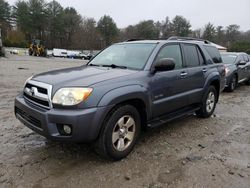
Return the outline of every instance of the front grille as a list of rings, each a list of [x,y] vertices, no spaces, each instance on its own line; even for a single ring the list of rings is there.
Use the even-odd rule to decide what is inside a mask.
[[[52,108],[51,100],[51,96],[52,86],[48,84],[32,80],[29,80],[25,85],[23,94],[25,99],[34,104],[41,107],[48,109]]]
[[[15,113],[21,116],[22,118],[30,123],[35,126],[41,129],[42,129],[41,125],[41,121],[33,117],[22,110],[16,107],[15,108]]]
[[[35,103],[40,104],[44,106],[49,107],[49,102],[48,101],[44,101],[37,98],[31,96],[26,93],[24,93],[24,96],[28,99],[35,102]]]
[[[36,87],[39,92],[43,94],[46,94],[47,96],[48,92],[47,89],[37,86],[33,85],[29,83],[27,83],[25,87],[31,89],[32,87]]]

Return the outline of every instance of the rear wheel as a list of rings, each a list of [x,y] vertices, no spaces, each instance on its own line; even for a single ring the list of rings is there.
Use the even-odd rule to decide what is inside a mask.
[[[140,133],[141,122],[139,114],[135,107],[130,105],[127,105],[116,108],[109,117],[104,123],[104,127],[96,144],[96,151],[100,154],[106,158],[113,160],[119,160],[127,156],[132,150],[135,144]]]
[[[215,109],[218,96],[217,92],[214,86],[211,85],[206,92],[202,100],[201,106],[199,110],[196,111],[196,115],[199,117],[206,118],[210,117],[213,113]]]

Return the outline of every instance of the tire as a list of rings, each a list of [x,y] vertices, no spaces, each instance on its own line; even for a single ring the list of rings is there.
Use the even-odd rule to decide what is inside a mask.
[[[237,79],[236,75],[232,75],[234,76],[232,77],[228,87],[227,89],[229,92],[233,92],[235,89],[237,85]]]
[[[203,97],[200,109],[196,111],[196,115],[199,117],[204,118],[209,118],[213,113],[215,109],[216,105],[216,103],[218,96],[217,92],[214,86],[210,85]]]
[[[96,151],[98,154],[110,160],[116,161],[126,157],[133,149],[140,134],[141,126],[141,120],[140,115],[136,108],[130,105],[123,105],[125,106],[120,106],[113,110],[111,112],[107,119],[104,122],[103,128],[97,141],[95,145]]]
[[[250,83],[250,78],[246,81],[246,85],[248,85],[249,87]]]

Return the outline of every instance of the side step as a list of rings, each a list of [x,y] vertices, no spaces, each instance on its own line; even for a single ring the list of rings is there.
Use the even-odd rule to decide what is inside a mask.
[[[148,122],[147,126],[152,128],[155,127],[159,126],[163,124],[174,120],[182,117],[188,116],[192,114],[197,110],[200,108],[196,106],[194,107],[189,107],[173,112],[169,114],[158,117]]]

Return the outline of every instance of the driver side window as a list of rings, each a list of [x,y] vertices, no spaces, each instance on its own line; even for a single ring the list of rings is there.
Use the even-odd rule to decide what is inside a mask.
[[[163,47],[157,56],[156,61],[157,61],[163,58],[173,58],[175,62],[175,69],[181,69],[183,67],[182,60],[182,56],[181,49],[179,44],[170,44],[172,45],[168,45],[164,47]]]

